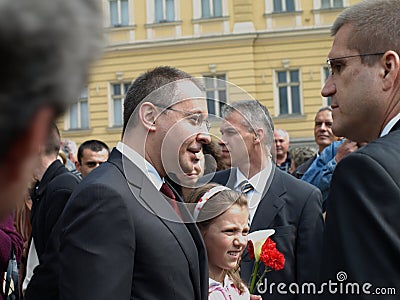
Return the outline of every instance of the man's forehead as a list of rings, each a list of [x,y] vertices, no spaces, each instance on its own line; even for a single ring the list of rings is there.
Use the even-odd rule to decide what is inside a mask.
[[[315,118],[315,120],[330,120],[334,119],[332,117],[332,113],[328,110],[324,111],[322,111],[317,114]]]

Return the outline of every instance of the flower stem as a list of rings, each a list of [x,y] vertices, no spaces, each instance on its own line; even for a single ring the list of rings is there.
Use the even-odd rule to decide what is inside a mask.
[[[252,294],[254,290],[255,285],[257,277],[258,270],[260,262],[261,261],[256,261],[255,263],[251,277],[249,290],[250,294]]]

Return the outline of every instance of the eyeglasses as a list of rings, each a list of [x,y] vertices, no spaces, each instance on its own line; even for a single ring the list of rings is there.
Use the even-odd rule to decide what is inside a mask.
[[[183,114],[188,117],[189,120],[196,126],[201,127],[204,123],[206,127],[208,131],[209,130],[211,129],[211,125],[208,120],[202,120],[202,114],[198,113],[191,113],[186,111],[175,109],[171,107],[167,107],[156,105],[157,107],[172,111],[179,112]]]
[[[335,73],[335,68],[338,73],[340,72],[340,70],[341,64],[336,64],[335,61],[342,59],[348,58],[359,57],[370,56],[379,55],[383,55],[386,52],[381,53],[379,53],[363,54],[353,55],[340,57],[332,58],[328,58],[326,62],[327,62],[327,65],[329,73],[332,77]]]

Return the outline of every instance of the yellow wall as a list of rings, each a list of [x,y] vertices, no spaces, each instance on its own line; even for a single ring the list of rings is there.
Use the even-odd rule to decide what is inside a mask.
[[[217,74],[225,74],[228,81],[239,86],[267,106],[273,116],[275,112],[273,78],[275,70],[284,70],[282,60],[289,60],[289,69],[300,69],[302,105],[303,115],[296,117],[274,117],[275,126],[288,130],[293,141],[313,140],[313,121],[315,113],[322,105],[322,98],[320,92],[322,85],[321,71],[332,42],[328,28],[341,9],[319,11],[320,25],[314,27],[315,17],[311,0],[302,0],[302,11],[291,14],[273,14],[273,28],[267,28],[267,18],[264,14],[265,10],[265,1],[240,0],[228,0],[228,16],[207,20],[193,21],[193,2],[188,0],[181,0],[181,18],[176,22],[169,24],[147,24],[145,1],[134,1],[134,23],[127,27],[107,28],[105,36],[108,44],[103,56],[92,68],[88,82],[89,94],[90,130],[66,130],[63,117],[59,122],[63,138],[73,139],[79,144],[85,140],[93,138],[103,140],[111,147],[115,146],[121,135],[121,128],[109,128],[109,83],[118,83],[118,72],[124,82],[130,82],[143,72],[156,66],[167,65],[179,68],[195,76],[210,74],[209,65],[215,64]],[[253,24],[255,30],[246,32],[233,32],[238,22]],[[300,15],[302,26],[297,28],[294,23],[294,15]],[[148,30],[152,31],[153,39],[148,41]],[[230,95],[229,101],[238,100],[235,95]],[[196,25],[200,28],[198,35],[194,36]],[[351,0],[350,4],[360,2],[357,0]],[[226,33],[226,21],[229,25]],[[214,128],[213,133],[219,132]]]

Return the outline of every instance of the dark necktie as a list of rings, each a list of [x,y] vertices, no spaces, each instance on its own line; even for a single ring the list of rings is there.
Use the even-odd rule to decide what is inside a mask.
[[[249,181],[245,180],[243,181],[239,184],[240,191],[245,194],[247,195],[250,191],[254,190],[254,188]]]
[[[161,187],[160,192],[162,192],[166,197],[169,203],[172,207],[178,216],[182,219],[182,216],[177,203],[175,195],[169,186],[164,182]]]

